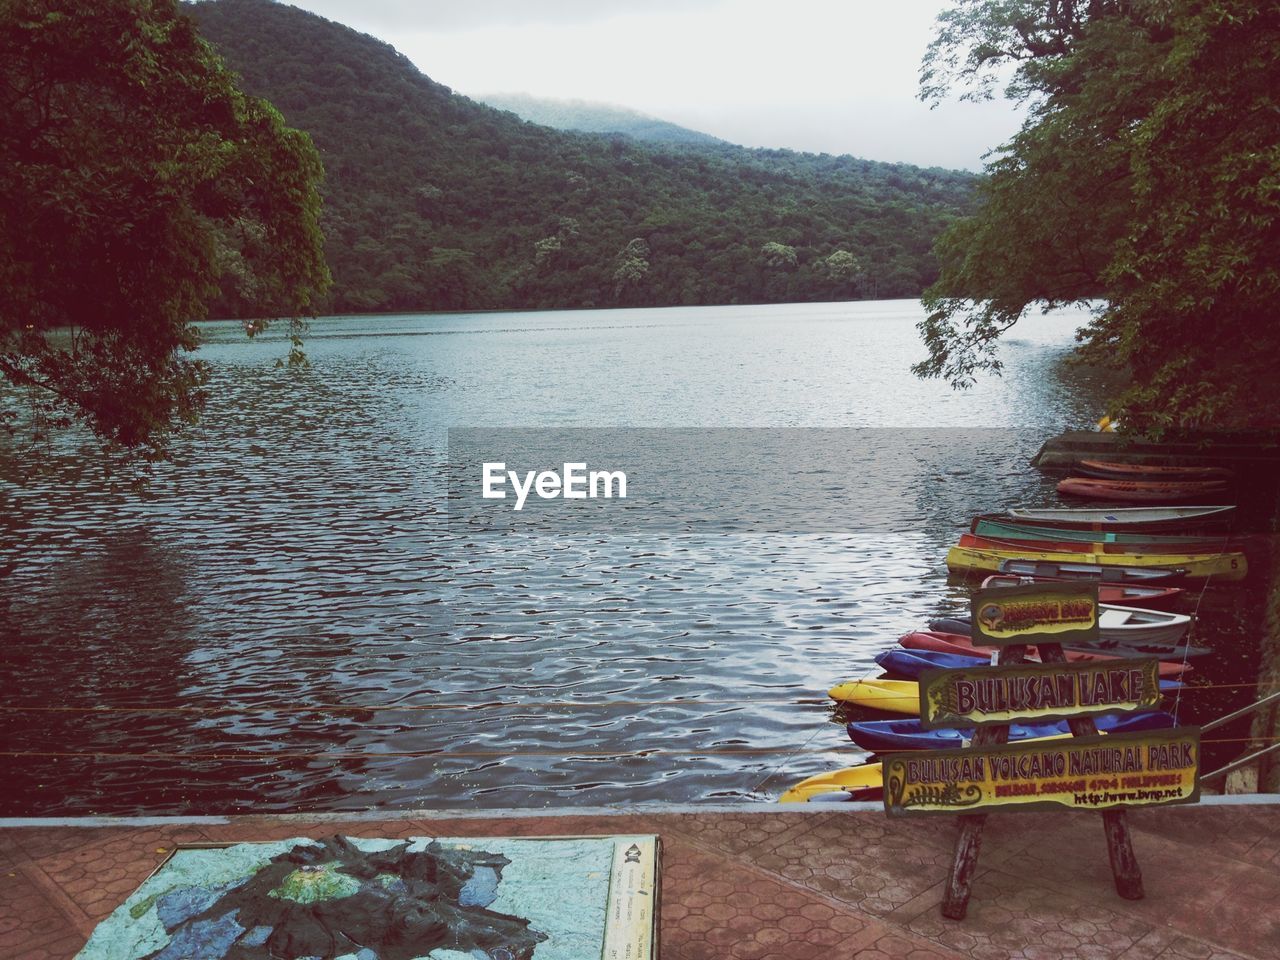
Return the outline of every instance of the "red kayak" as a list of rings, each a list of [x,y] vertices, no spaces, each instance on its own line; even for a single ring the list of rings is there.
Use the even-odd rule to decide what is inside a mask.
[[[1199,501],[1220,497],[1228,491],[1228,484],[1221,480],[1171,482],[1071,477],[1058,482],[1057,489],[1060,494],[1104,501],[1132,503],[1177,503]]]
[[[899,644],[906,649],[921,649],[967,656],[988,656],[997,648],[975,646],[969,636],[922,630],[906,634],[899,639]],[[1185,665],[1180,661],[1159,661],[1159,675],[1165,679],[1178,677],[1192,669],[1190,665]],[[1066,650],[1065,655],[1069,662],[1081,661],[1112,660],[1123,658],[1105,654]],[[1038,655],[1029,654],[1027,660],[1038,661]]]
[[[1233,473],[1228,468],[1207,466],[1172,466],[1092,460],[1081,460],[1074,469],[1085,477],[1136,481],[1175,482],[1196,481],[1224,481],[1232,479]]]
[[[1184,592],[1182,588],[1099,583],[1099,603],[1156,610],[1166,610],[1175,605],[1178,599]],[[985,589],[1017,586],[1040,582],[1066,582],[1052,578],[997,575],[986,578],[980,586]]]

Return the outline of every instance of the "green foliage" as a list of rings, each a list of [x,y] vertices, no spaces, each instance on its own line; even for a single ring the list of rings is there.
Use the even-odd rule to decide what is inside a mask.
[[[795,247],[771,241],[764,244],[761,250],[761,256],[766,268],[779,270],[795,268],[799,262]]]
[[[1274,321],[1280,276],[1280,8],[1241,0],[1137,0],[1125,3],[989,3],[965,0],[948,13],[925,65],[924,95],[936,97],[945,81],[973,78],[976,92],[988,91],[999,62],[1018,62],[1012,93],[1033,98],[1030,119],[990,166],[977,215],[954,224],[937,242],[941,277],[925,294],[929,315],[921,328],[930,354],[916,371],[966,385],[979,370],[999,370],[995,339],[1036,305],[1096,302],[1095,319],[1083,333],[1082,359],[1117,364],[1130,372],[1130,388],[1112,404],[1127,428],[1154,435],[1210,427],[1274,427],[1280,420],[1280,390],[1273,372],[1280,355],[1280,331]]]
[[[0,5],[0,287],[0,374],[27,394],[34,423],[61,426],[80,418],[107,444],[135,449],[148,459],[162,458],[170,431],[195,419],[203,403],[204,368],[184,353],[198,346],[192,320],[201,319],[226,278],[225,301],[251,302],[259,314],[296,317],[307,312],[327,282],[318,225],[320,164],[307,136],[287,128],[270,104],[242,95],[222,64],[171,0],[104,0],[88,5],[70,0],[5,0]]]
[[[615,257],[613,276],[615,296],[620,300],[632,300],[648,274],[650,267],[649,260],[650,248],[647,242],[640,238],[635,238],[626,244]]]
[[[310,132],[325,163],[324,225],[335,286],[325,308],[338,312],[473,308],[517,309],[624,305],[647,306],[826,300],[851,296],[915,297],[937,274],[930,246],[940,230],[967,209],[976,177],[970,174],[779,150],[750,150],[726,144],[649,144],[619,135],[574,134],[548,129],[461,97],[424,76],[388,45],[294,8],[261,0],[218,0],[192,6],[202,31],[241,74],[245,88],[274,102],[293,125]],[[446,297],[437,292],[434,272],[420,267],[442,249],[470,253],[470,273]],[[824,263],[840,249],[857,252],[863,271],[860,285],[834,281]],[[759,252],[770,241],[795,249],[796,268],[783,272],[766,270]],[[633,239],[648,245],[645,257],[618,257]],[[253,307],[228,300],[220,305],[224,315],[242,316]]]

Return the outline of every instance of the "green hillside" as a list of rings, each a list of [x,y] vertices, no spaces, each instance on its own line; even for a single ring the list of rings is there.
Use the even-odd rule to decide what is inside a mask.
[[[931,240],[970,202],[973,174],[831,156],[720,145],[650,144],[619,136],[566,133],[539,126],[459,96],[430,79],[387,44],[322,18],[269,0],[211,0],[189,6],[205,35],[239,74],[247,91],[273,101],[289,123],[311,134],[326,167],[324,230],[334,285],[328,310],[341,312],[785,302],[916,295],[937,276]],[[252,314],[253,303],[220,303],[223,314]]]
[[[577,99],[565,100],[537,97],[519,93],[485,94],[477,98],[489,106],[514,113],[522,119],[557,129],[591,133],[618,133],[649,142],[712,145],[726,143],[718,138],[623,107]]]

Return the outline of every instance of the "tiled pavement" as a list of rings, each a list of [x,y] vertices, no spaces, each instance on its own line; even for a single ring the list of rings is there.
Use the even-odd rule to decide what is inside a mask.
[[[879,811],[832,809],[799,813],[770,810],[457,819],[413,811],[386,821],[239,816],[222,822],[169,822],[148,826],[0,826],[0,958],[20,960],[73,957],[93,927],[133,890],[178,843],[272,839],[304,834],[394,837],[417,835],[567,835],[645,832],[662,836],[661,956],[666,960],[811,958],[820,953],[861,960],[1059,960],[1208,960],[1280,958],[1280,804],[1169,808],[1131,812],[1135,848],[1144,872],[1146,900],[1126,902],[1113,893],[1099,817],[1082,814],[1011,814],[990,816],[967,920],[957,923],[941,919],[938,908],[955,836],[951,818],[890,821]]]

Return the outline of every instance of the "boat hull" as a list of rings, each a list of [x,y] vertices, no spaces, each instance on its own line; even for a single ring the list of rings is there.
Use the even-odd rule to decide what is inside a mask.
[[[1215,555],[1240,552],[1231,549],[1221,540],[1200,540],[1187,544],[1170,544],[1149,539],[1134,543],[1121,543],[1092,540],[1020,539],[985,537],[970,533],[961,534],[959,545],[981,549],[1053,551],[1072,553],[1103,553],[1113,555],[1148,554],[1154,555],[1177,554],[1204,554]]]
[[[1220,552],[1228,548],[1229,538],[1225,536],[1216,537],[1154,534],[1145,532],[1088,530],[1023,523],[1016,523],[979,517],[971,524],[971,534],[982,538],[1009,541],[1027,541],[1072,543],[1077,542],[1140,546],[1152,552]]]
[[[1228,523],[1234,515],[1235,507],[1228,505],[1197,505],[1191,506],[1099,508],[1011,508],[1004,514],[1014,522],[1033,522],[1047,525],[1099,529],[1180,529]]]
[[[997,648],[975,646],[969,636],[935,631],[914,631],[902,636],[898,642],[905,649],[943,652],[964,656],[973,655],[986,658]],[[1065,656],[1069,662],[1124,659],[1123,654],[1065,650]],[[1170,679],[1181,677],[1193,667],[1180,661],[1160,660],[1158,670],[1160,678]],[[1039,661],[1038,655],[1028,654],[1027,660]]]
[[[877,799],[884,785],[881,763],[871,763],[823,773],[807,778],[783,793],[779,798],[779,803],[807,802],[827,795],[845,793],[850,795],[849,799]]]
[[[1193,620],[1189,615],[1099,604],[1098,634],[1101,641],[1125,645],[1162,646],[1174,647],[1185,637]],[[932,619],[929,625],[931,630],[949,633],[963,634],[971,631],[971,619],[966,617]]]
[[[1226,581],[1239,581],[1247,575],[1247,561],[1241,553],[1179,555],[1175,554],[1117,554],[1046,550],[995,550],[955,545],[948,552],[946,560],[948,569],[957,572],[999,572],[1001,563],[1008,560],[1021,559],[1063,564],[1082,563],[1106,567],[1131,567],[1160,569],[1192,579],[1214,579]]]
[[[1083,460],[1074,465],[1073,472],[1086,477],[1106,479],[1164,482],[1211,481],[1226,482],[1234,476],[1227,468],[1206,466],[1195,467],[1173,466],[1091,460]]]
[[[1221,481],[1156,482],[1070,477],[1058,483],[1057,490],[1061,495],[1112,502],[1167,504],[1188,503],[1228,493],[1229,485]]]
[[[973,728],[925,730],[918,720],[851,721],[846,727],[850,740],[871,753],[957,748],[969,745],[975,733]],[[1145,711],[1131,714],[1099,716],[1094,719],[1100,733],[1122,733],[1171,728],[1177,724],[1173,716],[1161,711]],[[1071,735],[1068,721],[1054,723],[1010,724],[1007,742],[1055,739]]]
[[[828,693],[833,700],[869,709],[909,716],[919,716],[919,701],[918,684],[912,681],[864,678],[836,685]]]
[[[1153,610],[1167,610],[1178,602],[1184,592],[1180,587],[1156,587],[1122,584],[1099,583],[1099,602],[1111,605],[1118,605]],[[1070,582],[1051,578],[1028,577],[997,575],[986,578],[980,586],[984,589],[990,589],[1028,585],[1036,583]]]
[[[1000,573],[1039,580],[1078,582],[1097,582],[1110,585],[1165,584],[1185,578],[1185,572],[1179,569],[1151,568],[1141,568],[1074,563],[1062,564],[1020,559],[1011,559],[1001,562]]]

